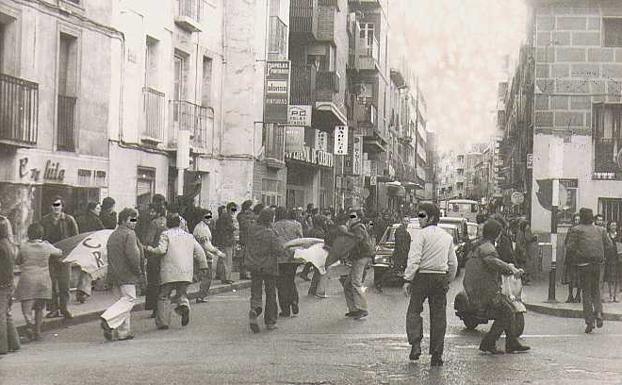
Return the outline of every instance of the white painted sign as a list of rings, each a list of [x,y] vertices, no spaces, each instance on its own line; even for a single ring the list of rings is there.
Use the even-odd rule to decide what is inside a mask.
[[[348,126],[336,126],[334,133],[334,155],[348,155]]]
[[[311,127],[312,108],[310,105],[288,105],[288,125],[293,126]]]

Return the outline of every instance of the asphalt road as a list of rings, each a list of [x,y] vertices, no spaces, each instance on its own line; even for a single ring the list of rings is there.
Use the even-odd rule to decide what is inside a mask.
[[[191,324],[183,329],[177,319],[168,331],[156,330],[152,319],[147,319],[148,311],[133,314],[134,341],[104,342],[97,321],[47,333],[43,342],[26,344],[20,352],[0,357],[0,385],[23,384],[271,384],[483,384],[500,383],[543,384],[622,384],[622,322],[609,322],[589,336],[584,334],[582,320],[557,318],[530,313],[526,316],[525,343],[533,347],[529,353],[493,356],[480,353],[477,348],[485,327],[469,332],[453,314],[451,300],[448,304],[448,325],[444,368],[429,368],[430,356],[424,354],[419,363],[408,362],[409,345],[406,340],[404,323],[407,301],[398,288],[388,289],[382,295],[369,288],[370,317],[359,322],[344,318],[345,304],[338,281],[332,279],[328,299],[301,297],[301,313],[297,318],[280,319],[276,331],[264,331],[255,335],[250,332],[247,319],[249,290],[213,296],[207,304],[193,305]],[[309,284],[300,282],[299,288],[304,295]],[[457,284],[450,289],[450,299],[457,288]],[[427,353],[427,337],[422,347]],[[503,347],[503,338],[498,346]]]

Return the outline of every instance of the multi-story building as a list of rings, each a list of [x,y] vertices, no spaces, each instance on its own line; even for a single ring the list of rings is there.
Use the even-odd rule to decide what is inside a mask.
[[[622,132],[619,128],[619,122],[622,118],[621,86],[622,82],[622,3],[610,1],[561,1],[531,0],[530,5],[529,45],[528,55],[535,68],[535,84],[531,93],[528,88],[522,89],[527,99],[533,99],[533,170],[531,200],[531,220],[533,229],[540,232],[550,231],[552,179],[560,179],[559,223],[568,223],[580,207],[589,207],[604,214],[607,220],[621,220],[622,200],[619,193],[622,186],[622,166],[620,152],[622,145]],[[520,98],[522,94],[515,94],[515,98]]]
[[[0,192],[3,213],[10,217],[18,240],[25,238],[28,224],[46,214],[55,195],[64,196],[66,212],[75,213],[83,209],[87,202],[105,196],[111,173],[107,142],[108,136],[119,124],[121,54],[123,45],[123,36],[112,27],[115,10],[110,2],[95,2],[78,0],[8,1],[0,3],[0,170]]]
[[[347,84],[346,67],[348,56],[348,16],[346,0],[290,0],[290,43],[289,58],[291,62],[291,78],[290,109],[309,115],[307,126],[288,126],[286,155],[287,173],[287,207],[302,207],[309,203],[322,208],[344,205],[340,194],[335,194],[335,169],[352,171],[352,159],[347,160],[344,155],[334,156],[334,133],[337,126],[347,127],[347,114],[345,102]]]

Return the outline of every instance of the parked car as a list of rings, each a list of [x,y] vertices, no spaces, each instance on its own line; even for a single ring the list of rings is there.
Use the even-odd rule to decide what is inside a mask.
[[[386,272],[390,270],[393,266],[392,256],[395,245],[395,233],[400,224],[393,224],[387,228],[376,247],[374,259],[372,266],[374,270],[374,284],[377,284]],[[460,242],[460,238],[457,225],[453,224],[439,224],[440,227],[453,237],[454,242],[454,246],[458,260],[459,266],[463,266],[464,262],[464,252],[463,254],[464,243]],[[418,221],[412,221],[407,225],[407,230],[412,238],[416,233],[420,228]]]
[[[455,225],[458,229],[459,242],[465,242],[469,237],[468,222],[466,218],[452,217],[440,217],[439,220],[439,225],[444,224],[451,224]]]
[[[458,263],[458,267],[464,267],[466,260],[467,244],[471,241],[464,241],[462,236],[460,234],[460,225],[451,223],[439,223],[438,226],[448,232],[453,238],[454,244],[454,248],[456,255]]]

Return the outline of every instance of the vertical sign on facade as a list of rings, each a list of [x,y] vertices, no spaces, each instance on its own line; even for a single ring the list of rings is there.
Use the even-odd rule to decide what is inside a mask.
[[[264,121],[267,123],[274,123],[287,124],[288,120],[289,83],[290,67],[290,61],[267,61],[266,66],[265,91],[264,102]]]
[[[348,155],[348,126],[336,126],[334,133],[334,155]]]
[[[315,130],[315,147],[318,149],[323,151],[328,152],[328,133],[323,131],[317,130]]]
[[[353,136],[352,163],[352,175],[361,175],[362,171],[363,163],[363,139],[359,136]]]
[[[286,126],[285,147],[285,151],[290,153],[293,152],[302,152],[305,144],[304,140],[305,134],[305,128],[298,126]]]

